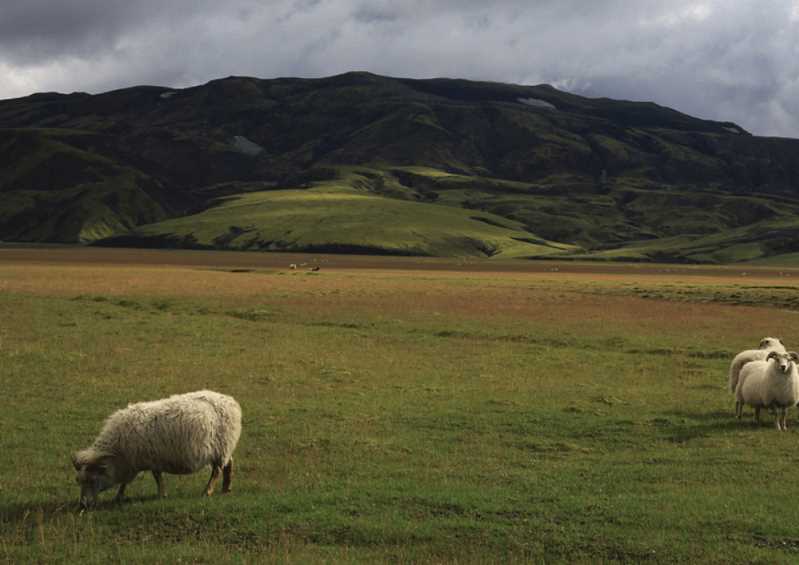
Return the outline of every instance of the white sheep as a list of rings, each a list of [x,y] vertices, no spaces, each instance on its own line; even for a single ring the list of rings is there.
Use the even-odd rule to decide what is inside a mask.
[[[81,506],[85,508],[95,503],[99,492],[119,484],[115,500],[123,500],[126,486],[142,471],[151,471],[157,484],[159,497],[166,496],[161,473],[182,474],[193,473],[210,464],[212,468],[211,475],[204,492],[208,496],[212,495],[221,471],[223,475],[223,493],[229,492],[232,478],[233,454],[241,433],[241,408],[232,397],[207,390],[201,390],[154,401],[131,404],[108,417],[101,431],[91,446],[75,453],[72,458],[81,490]]]
[[[779,338],[769,337],[764,337],[760,342],[758,349],[745,350],[737,354],[732,361],[729,368],[728,379],[730,392],[734,394],[738,384],[740,371],[745,364],[754,361],[764,361],[771,351],[776,351],[782,353],[786,352],[786,348]]]
[[[774,407],[778,409],[776,424],[778,431],[787,429],[786,416],[787,408],[799,403],[799,372],[796,365],[799,360],[799,354],[793,351],[786,353],[771,351],[767,356],[766,360],[749,362],[742,368],[736,392],[736,417],[740,419],[742,415],[744,405],[754,406],[754,416],[755,422],[759,422],[761,407]]]

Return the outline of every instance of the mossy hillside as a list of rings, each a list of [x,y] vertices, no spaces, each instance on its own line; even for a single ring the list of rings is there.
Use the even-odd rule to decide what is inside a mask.
[[[799,265],[799,252],[794,253],[787,253],[775,255],[767,257],[762,257],[751,261],[752,264],[757,265],[764,265],[795,266]]]
[[[707,263],[764,262],[768,264],[792,264],[795,260],[796,250],[799,245],[799,220],[786,218],[777,220],[765,220],[756,224],[713,234],[685,236],[675,236],[630,243],[621,247],[587,253],[578,252],[569,256],[574,259],[597,259],[674,262]]]
[[[443,204],[490,212],[520,222],[529,230],[549,240],[576,242],[589,252],[579,256],[600,258],[722,262],[745,260],[792,251],[793,230],[799,210],[797,200],[763,194],[752,195],[728,193],[713,187],[696,187],[692,190],[649,184],[644,178],[633,176],[622,177],[603,187],[587,178],[558,178],[558,188],[549,183],[520,183],[482,177],[459,175],[422,167],[401,167],[390,170],[416,197]]]
[[[141,223],[165,218],[167,214],[162,204],[150,194],[155,188],[153,181],[141,172],[78,146],[99,142],[94,134],[72,130],[45,129],[0,131],[0,192],[4,196],[0,205],[0,239],[14,241],[90,242],[125,231]]]
[[[127,231],[141,222],[166,217],[163,209],[149,198],[132,176],[121,176],[102,182],[81,185],[60,192],[16,191],[6,196],[0,206],[0,238],[10,241],[29,242],[47,241],[65,243],[79,242],[89,243]]]
[[[81,137],[91,137],[92,133],[75,130],[43,129],[18,129],[4,130],[0,129],[0,191],[5,192],[28,189],[52,191],[70,187],[75,184],[100,180],[116,168],[112,160],[91,151],[84,151],[72,145],[68,141]]]
[[[45,94],[0,102],[0,182],[8,202],[47,207],[52,197],[31,200],[26,190],[64,191],[57,205],[73,219],[30,236],[16,230],[0,238],[36,237],[40,241],[79,241],[111,231],[117,237],[133,226],[159,220],[150,211],[155,205],[172,217],[187,216],[215,205],[216,197],[274,188],[294,189],[332,178],[319,172],[357,167],[374,169],[353,188],[389,198],[451,206],[493,214],[521,224],[527,236],[597,251],[622,248],[641,240],[706,235],[768,220],[751,198],[769,203],[788,202],[776,216],[794,214],[799,176],[799,141],[757,138],[731,123],[700,120],[654,104],[583,98],[545,86],[526,86],[444,79],[408,80],[357,72],[321,79],[261,79],[234,76],[190,88],[136,87],[100,94]],[[75,197],[75,189],[97,187],[99,192],[130,190],[130,183],[119,179],[132,172],[146,199],[119,198],[143,209],[114,211],[123,219],[97,231],[94,207]],[[42,219],[52,212],[33,213]],[[762,247],[768,254],[776,244]]]
[[[144,240],[171,240],[180,246],[293,251],[306,250],[347,250],[410,255],[489,256],[502,258],[546,254],[570,249],[570,246],[535,238],[517,223],[495,215],[451,207],[382,197],[353,189],[349,184],[330,181],[319,183],[311,189],[257,192],[227,199],[200,214],[139,227],[133,232],[135,237]]]

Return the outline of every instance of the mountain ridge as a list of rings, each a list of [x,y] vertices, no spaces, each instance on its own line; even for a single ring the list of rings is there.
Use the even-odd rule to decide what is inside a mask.
[[[215,237],[190,239],[191,220],[231,199],[262,191],[259,207],[273,208],[281,190],[299,190],[312,200],[322,193],[360,193],[383,199],[363,207],[371,214],[395,200],[424,205],[470,210],[511,222],[525,234],[493,234],[497,241],[485,241],[486,231],[470,224],[460,238],[480,240],[480,245],[446,245],[453,235],[439,226],[414,227],[419,236],[400,252],[471,254],[495,255],[538,256],[542,250],[530,243],[529,254],[512,240],[548,241],[566,255],[605,257],[610,249],[641,248],[640,241],[669,243],[666,247],[629,258],[637,260],[718,261],[756,259],[799,250],[751,238],[742,244],[736,231],[730,247],[756,246],[744,253],[727,250],[722,242],[716,251],[682,252],[668,238],[685,237],[694,241],[762,223],[765,232],[791,233],[799,206],[799,140],[753,136],[735,123],[699,119],[654,103],[580,97],[545,85],[528,86],[445,78],[411,79],[352,72],[318,79],[226,77],[188,88],[137,86],[94,95],[45,93],[0,102],[0,238],[11,241],[102,242],[140,242],[158,232],[146,227],[179,220],[181,232],[170,240],[206,247],[231,248],[240,237],[229,238],[229,228],[242,222],[226,216]],[[300,240],[345,249],[399,250],[392,241],[357,241],[358,218],[350,218],[339,232],[325,231],[331,239],[320,242],[311,237],[279,238],[265,226],[249,248],[301,250]],[[309,233],[347,213],[337,204],[303,226]],[[443,220],[432,210],[429,218],[460,225],[460,211]],[[360,218],[364,226],[375,226],[372,218]],[[767,222],[786,224],[776,231]]]

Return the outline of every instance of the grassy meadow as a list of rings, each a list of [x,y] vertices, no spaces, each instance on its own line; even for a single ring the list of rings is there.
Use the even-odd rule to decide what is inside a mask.
[[[490,563],[527,562],[778,563],[799,561],[797,411],[789,413],[789,432],[777,433],[768,414],[760,427],[733,419],[733,397],[726,389],[728,362],[738,350],[754,347],[763,335],[781,336],[791,350],[797,348],[799,270],[771,267],[730,268],[514,262],[471,262],[404,258],[369,258],[251,253],[53,248],[0,250],[0,384],[3,390],[0,448],[5,465],[0,478],[0,562],[283,563]],[[79,513],[70,453],[90,444],[106,416],[127,403],[206,387],[236,396],[245,414],[231,494],[199,497],[208,475],[166,476],[167,499],[157,500],[154,480],[144,473],[126,490],[131,500],[116,506],[109,491],[95,511]]]

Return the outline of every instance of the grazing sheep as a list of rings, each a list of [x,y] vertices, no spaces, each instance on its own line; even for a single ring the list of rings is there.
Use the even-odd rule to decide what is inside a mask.
[[[738,386],[736,390],[736,417],[741,419],[744,404],[753,406],[755,411],[754,416],[755,422],[759,422],[760,411],[762,407],[774,407],[778,409],[776,424],[778,430],[787,430],[786,415],[787,408],[799,403],[799,371],[796,364],[799,360],[799,355],[795,352],[782,353],[772,350],[764,361],[753,361],[746,364],[741,371]]]
[[[222,471],[223,477],[223,493],[229,492],[232,478],[233,454],[241,433],[241,408],[232,397],[207,390],[201,390],[154,401],[131,404],[113,413],[105,422],[101,431],[91,446],[75,453],[72,458],[81,490],[81,506],[85,508],[95,504],[99,492],[119,485],[115,500],[123,501],[126,486],[142,471],[151,470],[157,484],[159,497],[165,496],[161,473],[184,474],[193,473],[210,464],[212,468],[211,476],[204,492],[210,497]]]
[[[732,393],[735,393],[738,385],[740,371],[745,364],[752,361],[765,360],[768,355],[771,351],[776,351],[782,353],[786,352],[786,348],[779,338],[768,337],[764,337],[760,342],[758,349],[746,350],[741,352],[736,355],[730,365],[728,377],[729,388]]]

